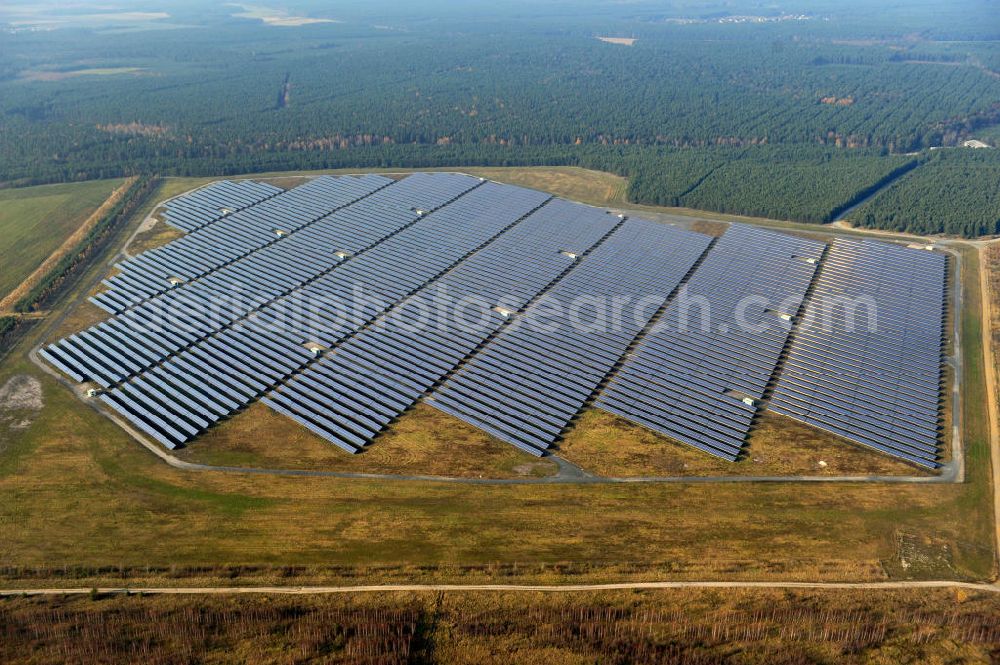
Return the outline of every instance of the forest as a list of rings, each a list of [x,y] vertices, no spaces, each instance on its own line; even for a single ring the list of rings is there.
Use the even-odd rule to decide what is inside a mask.
[[[957,146],[969,138],[995,136],[1000,117],[1000,31],[981,2],[962,0],[945,9],[917,0],[906,15],[874,14],[858,0],[838,4],[806,3],[800,16],[794,2],[749,24],[725,22],[726,16],[764,11],[748,0],[739,0],[721,14],[716,4],[695,2],[604,4],[585,0],[539,5],[518,1],[507,7],[441,0],[407,10],[385,1],[336,9],[305,1],[290,9],[319,22],[283,28],[232,15],[227,5],[178,3],[160,23],[132,27],[90,25],[31,30],[0,12],[0,187],[146,174],[208,175],[332,167],[566,164],[605,169],[629,177],[632,201],[826,223],[927,156],[931,148]],[[949,233],[990,232],[959,208],[940,220]],[[905,207],[895,219],[875,214],[866,224],[910,228]],[[634,45],[608,44],[596,36],[631,35]],[[152,1],[135,6],[163,10]]]
[[[858,211],[856,222],[865,227],[930,234],[948,232],[970,237],[1000,233],[1000,153],[994,150],[952,150],[934,151],[927,162],[910,174],[898,180]]]
[[[873,190],[915,167],[919,161],[911,156],[886,155],[868,150],[845,151],[811,146],[759,146],[738,151],[701,149],[672,151],[627,170],[630,177],[629,199],[641,202],[819,223],[830,222]]]

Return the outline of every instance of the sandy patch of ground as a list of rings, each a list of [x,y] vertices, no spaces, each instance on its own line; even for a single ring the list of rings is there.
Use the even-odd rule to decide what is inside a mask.
[[[34,377],[26,375],[17,375],[8,380],[0,389],[0,454],[7,446],[8,434],[14,433],[27,429],[32,424],[35,415],[44,405],[41,383]]]
[[[597,37],[597,39],[603,42],[613,44],[631,46],[638,40],[635,38],[607,37]]]
[[[40,0],[35,2],[25,2],[21,3],[9,2],[0,3],[0,22],[9,25],[13,30],[38,29],[48,30],[62,28],[93,28],[128,25],[140,26],[154,24],[170,18],[170,14],[160,11],[116,11],[113,7],[93,6],[94,13],[86,13],[80,10],[84,3],[71,3]]]
[[[551,470],[551,463],[547,462],[530,462],[513,466],[512,471],[519,476],[532,477],[545,476],[550,474]]]
[[[162,221],[157,217],[162,216],[163,208],[159,208],[152,214],[146,217],[137,229],[138,234],[152,230],[155,225]]]
[[[259,17],[267,25],[287,27],[294,27],[313,24],[332,23],[337,22],[332,19],[312,18],[306,17],[274,16]]]
[[[117,68],[94,68],[65,71],[26,70],[19,74],[20,79],[35,81],[59,81],[71,78],[83,76],[108,76],[130,74],[140,74],[146,71],[146,68],[132,67],[121,67]]]
[[[169,128],[161,124],[148,124],[136,122],[129,123],[118,123],[100,124],[96,125],[97,129],[112,134],[132,136],[157,137],[166,136],[169,132]]]
[[[336,23],[336,20],[327,18],[315,18],[289,15],[287,11],[259,6],[234,3],[230,3],[230,6],[237,7],[244,11],[234,14],[235,17],[260,20],[267,25],[286,27],[294,27],[306,25],[325,23]]]
[[[34,411],[40,410],[44,404],[42,396],[42,386],[36,378],[28,375],[17,375],[8,380],[0,389],[0,413],[5,415],[13,411],[29,410]]]

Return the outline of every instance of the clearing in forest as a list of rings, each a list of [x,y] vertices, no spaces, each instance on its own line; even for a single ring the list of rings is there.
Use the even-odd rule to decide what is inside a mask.
[[[599,40],[606,43],[621,45],[631,46],[635,44],[636,38],[608,37],[598,37]]]

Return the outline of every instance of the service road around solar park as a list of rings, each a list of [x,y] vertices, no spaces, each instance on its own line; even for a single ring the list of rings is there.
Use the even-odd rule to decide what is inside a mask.
[[[996,360],[994,356],[992,328],[995,300],[985,263],[986,249],[990,243],[977,243],[980,259],[980,288],[982,295],[981,320],[983,339],[984,365],[988,403],[989,443],[991,465],[993,470],[992,481],[994,498],[995,542],[995,551],[1000,558],[1000,421],[997,380],[998,381]]]
[[[171,466],[189,471],[292,476],[374,479],[390,481],[420,481],[474,484],[537,484],[664,483],[731,483],[848,482],[903,483],[959,483],[965,481],[964,454],[961,438],[961,414],[959,389],[961,381],[960,311],[963,303],[961,274],[962,270],[960,253],[949,247],[950,241],[938,242],[936,246],[954,256],[953,293],[951,299],[953,310],[954,355],[946,360],[952,368],[954,377],[952,395],[953,405],[952,460],[943,466],[938,476],[732,476],[634,477],[624,478],[595,476],[554,455],[560,471],[556,476],[544,478],[493,479],[489,478],[460,478],[441,476],[380,474],[219,466],[188,462],[175,457],[137,430],[115,413],[105,408],[96,400],[86,399],[79,389],[53,370],[36,355],[37,348],[31,352],[31,359],[42,369],[68,386],[88,405],[115,422],[152,453]],[[856,232],[848,234],[826,227],[809,231],[836,237],[845,235],[858,236]],[[134,232],[125,243],[125,248],[136,235]],[[988,324],[988,313],[984,310],[984,324]],[[991,422],[995,428],[995,414],[991,411]],[[913,236],[894,242],[913,241]],[[167,201],[157,204],[157,210]],[[889,240],[882,233],[881,240]],[[649,210],[639,214],[649,215]],[[168,200],[180,198],[183,194]]]

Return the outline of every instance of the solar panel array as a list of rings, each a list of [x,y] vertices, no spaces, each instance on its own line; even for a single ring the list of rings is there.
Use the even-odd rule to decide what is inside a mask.
[[[145,300],[169,290],[177,285],[192,281],[277,242],[284,237],[309,226],[337,210],[371,194],[393,182],[381,176],[371,175],[362,177],[321,177],[252,207],[217,220],[167,245],[148,251],[114,266],[121,272],[103,282],[111,289],[91,298],[92,302],[110,313],[119,313]]]
[[[786,318],[794,314],[810,283],[824,247],[822,243],[736,224],[729,228],[688,281],[687,286],[665,309],[662,316],[648,331],[595,402],[598,407],[729,461],[738,458],[757,408],[756,401],[762,397],[776,367],[792,325]]]
[[[71,376],[85,377],[107,387],[157,363],[188,345],[228,326],[283,296],[299,303],[308,284],[328,272],[348,257],[334,248],[345,247],[356,253],[396,233],[420,219],[420,214],[410,209],[415,186],[407,179],[318,222],[304,233],[289,236],[239,260],[221,267],[210,274],[141,303],[116,317],[47,347],[44,354]],[[430,183],[422,176],[416,188],[428,210],[445,204],[480,184],[476,178],[441,173]],[[271,307],[284,307],[286,302],[275,302]],[[140,354],[129,351],[140,346]]]
[[[519,311],[578,263],[569,255],[583,256],[621,223],[600,210],[555,199],[440,278],[434,285],[420,290],[389,312],[377,326],[366,328],[337,347],[335,351],[265,398],[263,402],[349,452],[357,452],[509,321],[505,315],[493,308],[499,305],[512,312]],[[462,302],[477,302],[464,317],[458,307]]]
[[[190,440],[208,427],[258,399],[349,452],[358,452],[422,396],[432,405],[534,455],[551,449],[588,403],[727,460],[738,459],[755,415],[780,369],[769,408],[886,453],[931,467],[937,466],[946,264],[943,256],[872,241],[836,240],[828,251],[824,243],[736,224],[718,239],[639,219],[622,219],[541,193],[455,174],[416,174],[398,182],[381,176],[321,177],[287,192],[249,182],[219,183],[168,203],[168,214],[190,231],[177,241],[122,262],[95,301],[114,316],[42,349],[41,355],[70,377],[103,386],[102,401],[138,428],[171,449]],[[867,298],[878,308],[852,321],[839,303]],[[794,319],[814,283],[801,323]]]
[[[872,241],[836,239],[832,245],[803,316],[770,403],[771,409],[877,450],[926,467],[938,467],[940,400],[944,339],[946,257],[939,254]]]
[[[630,219],[548,292],[547,298],[534,305],[461,368],[428,403],[532,454],[539,455],[548,450],[617,363],[630,344],[711,244],[710,237],[639,219]],[[552,319],[552,302],[562,308],[561,315]]]
[[[235,212],[249,207],[285,191],[270,184],[244,180],[236,182],[223,180],[170,200],[165,204],[164,221],[178,229],[189,232],[195,230]]]
[[[287,258],[320,273],[287,293],[216,329],[193,327],[210,323],[197,320],[148,330],[128,326],[149,304],[44,349],[44,355],[57,366],[110,388],[101,399],[149,435],[171,448],[190,439],[219,418],[229,415],[313,360],[306,343],[330,344],[358,329],[394,303],[383,299],[355,302],[357,286],[379,284],[383,296],[390,282],[398,289],[414,291],[547,200],[547,195],[518,188],[507,188],[464,176],[435,174],[436,195],[424,190],[417,201],[445,206],[435,213],[430,205],[421,213],[411,210],[412,198],[392,199],[393,184],[379,200],[367,199],[330,217],[329,237],[336,241],[313,248],[320,256],[291,251]],[[110,333],[100,326],[120,324],[124,318],[128,323]],[[273,273],[283,272],[276,258],[269,263]],[[341,258],[339,246],[356,249]],[[334,267],[321,271],[323,259]],[[103,344],[100,348],[94,341],[100,334]],[[309,241],[297,249],[306,251]],[[377,229],[374,220],[384,223]]]

